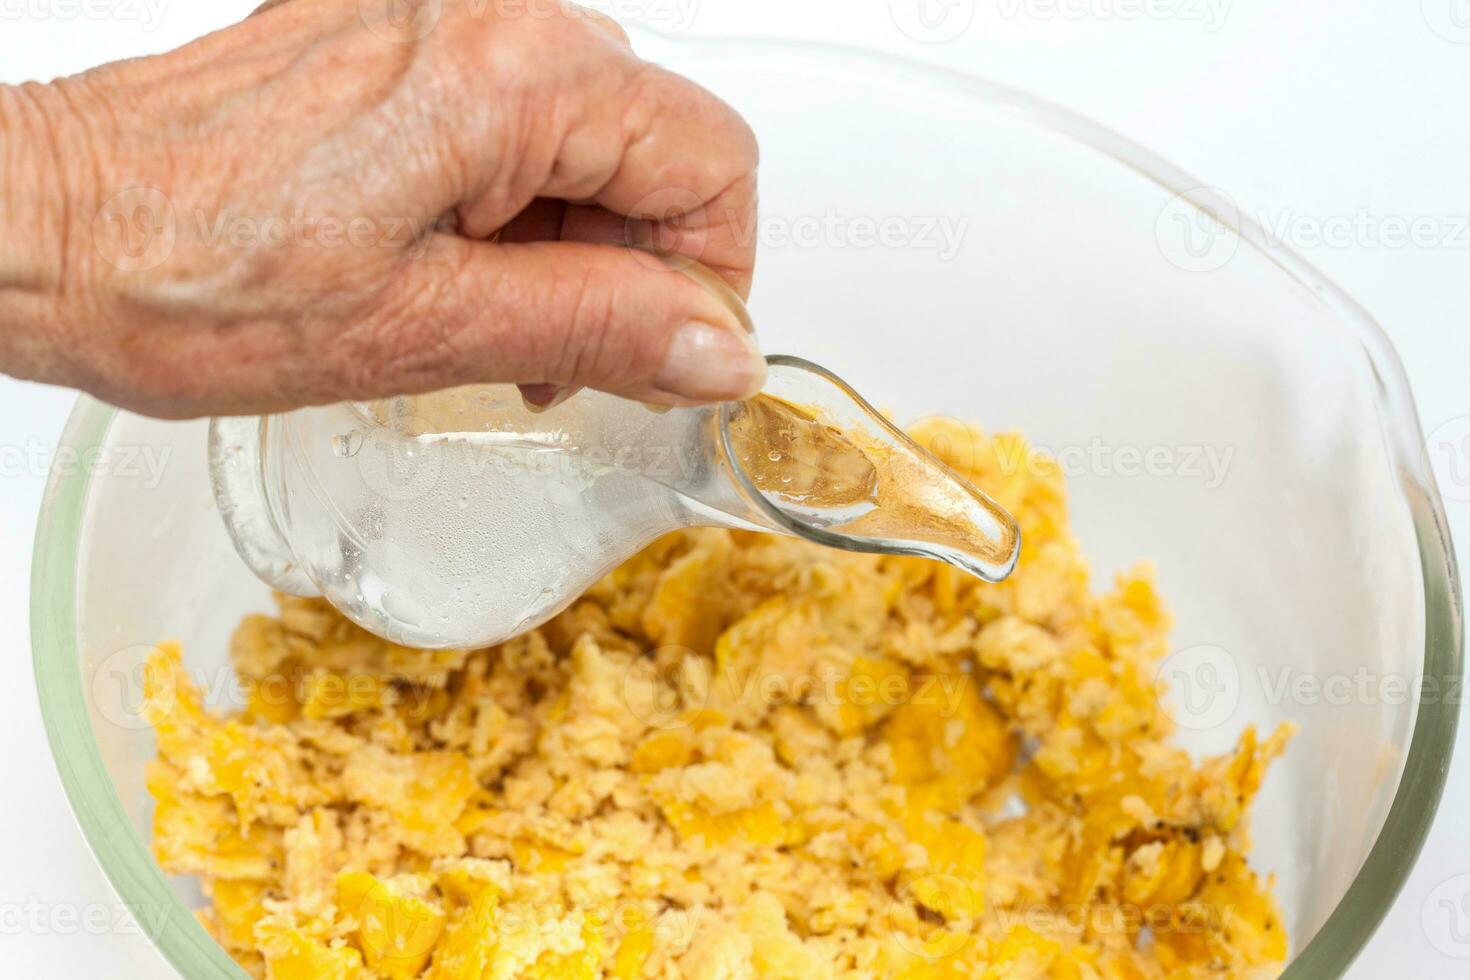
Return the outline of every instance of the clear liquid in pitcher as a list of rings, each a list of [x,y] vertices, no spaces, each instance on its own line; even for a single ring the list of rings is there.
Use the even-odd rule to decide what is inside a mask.
[[[992,580],[1008,575],[1019,548],[1018,531],[1008,514],[902,434],[830,372],[795,358],[772,357],[767,391],[746,402],[659,412],[600,392],[584,391],[547,412],[530,412],[511,385],[487,385],[377,402],[306,409],[261,420],[216,420],[212,441],[217,498],[241,553],[264,579],[289,592],[324,595],[354,621],[396,642],[427,648],[489,645],[541,624],[616,565],[661,534],[687,526],[723,526],[791,534],[848,550],[927,555]]]

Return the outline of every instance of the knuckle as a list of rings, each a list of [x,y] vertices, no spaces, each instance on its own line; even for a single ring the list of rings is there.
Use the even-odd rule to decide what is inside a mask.
[[[759,142],[754,129],[740,113],[722,99],[704,89],[698,88],[710,106],[708,111],[714,120],[724,157],[739,174],[752,173],[758,168],[760,156]]]
[[[617,20],[602,12],[589,7],[582,7],[578,6],[579,15],[589,26],[607,37],[611,38],[624,47],[631,47],[631,39],[627,32]]]
[[[615,328],[616,301],[612,290],[606,287],[603,280],[584,269],[581,274],[566,280],[561,308],[567,311],[564,317],[565,339],[556,372],[567,381],[594,382],[604,380],[611,367],[607,362],[611,347],[610,340]]]
[[[730,109],[734,117],[732,137],[732,154],[741,162],[743,171],[752,175],[758,168],[760,161],[760,150],[758,138],[754,129],[744,117]]]
[[[687,185],[716,189],[754,173],[758,169],[760,153],[757,136],[748,121],[727,102],[690,79],[649,63],[643,63],[629,88],[632,124],[627,128],[634,133],[645,131],[654,116],[667,113],[689,129],[692,140],[710,148],[706,159],[668,162],[672,171],[665,176],[678,179]]]
[[[550,0],[525,0],[525,2],[504,5],[503,9],[492,5],[493,16],[486,16],[484,4],[466,2],[455,6],[455,29],[449,36],[460,39],[483,54],[488,46],[498,58],[510,58],[520,65],[539,65],[544,75],[548,46],[565,49],[596,36],[606,41],[606,32],[589,24],[587,16],[573,14],[569,7]],[[494,67],[495,61],[480,65]]]

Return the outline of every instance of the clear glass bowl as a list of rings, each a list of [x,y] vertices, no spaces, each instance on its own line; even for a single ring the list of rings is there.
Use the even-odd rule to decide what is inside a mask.
[[[1025,431],[1070,471],[1075,526],[1099,578],[1139,558],[1153,558],[1179,625],[1164,675],[1185,700],[1183,741],[1195,750],[1224,749],[1245,724],[1294,720],[1302,731],[1270,778],[1255,810],[1256,866],[1276,872],[1294,953],[1288,977],[1338,977],[1372,934],[1409,872],[1435,812],[1452,748],[1461,665],[1461,599],[1447,532],[1405,378],[1389,343],[1363,310],[1219,199],[1128,141],[1056,108],[989,83],[904,62],[816,47],[759,42],[674,41],[649,34],[636,38],[641,52],[701,81],[746,113],[763,140],[761,259],[752,308],[768,350],[805,354],[829,365],[905,423],[935,412]],[[170,961],[187,977],[243,976],[188,913],[201,899],[190,881],[169,881],[149,858],[143,763],[152,755],[152,736],[138,716],[138,665],[151,642],[175,636],[218,703],[231,701],[225,639],[242,612],[267,606],[267,593],[238,560],[213,509],[205,463],[205,424],[141,420],[83,398],[63,436],[83,463],[52,474],[41,519],[33,575],[33,642],[40,696],[53,752],[80,824],[111,881]],[[1430,697],[1404,697],[1403,688],[1424,677]],[[140,461],[165,462],[158,481]]]

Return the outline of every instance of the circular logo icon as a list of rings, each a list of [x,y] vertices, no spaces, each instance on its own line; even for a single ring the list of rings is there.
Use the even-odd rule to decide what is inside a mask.
[[[387,962],[383,972],[393,972],[390,967],[397,966],[410,976],[428,955],[440,935],[440,918],[432,907],[422,901],[406,901],[397,896],[383,882],[374,882],[363,896],[353,916],[360,924],[358,937],[364,949],[376,958]]]
[[[692,651],[681,647],[664,647],[631,663],[624,673],[621,685],[621,698],[631,714],[650,728],[668,730],[686,727],[708,702],[712,682],[705,662]]]
[[[956,875],[941,873],[930,873],[915,877],[900,884],[897,897],[903,902],[937,916],[946,922],[973,919],[983,909],[983,898],[974,887]],[[944,959],[955,955],[967,945],[971,937],[970,931],[937,926],[921,936],[898,931],[895,936],[896,942],[908,952],[926,959]]]
[[[1470,502],[1470,415],[1461,415],[1440,424],[1426,437],[1426,452],[1442,496],[1445,500],[1459,503]]]
[[[1155,223],[1155,239],[1161,253],[1171,264],[1187,272],[1198,273],[1218,270],[1229,262],[1239,248],[1239,210],[1228,195],[1216,188],[1200,187],[1175,195],[1160,210]]]
[[[704,209],[704,202],[693,192],[684,188],[671,187],[657,190],[643,197],[629,209],[624,232],[625,242],[641,261],[656,269],[686,269],[701,259],[708,245],[707,229],[689,227],[688,217]]]
[[[1229,721],[1239,704],[1241,692],[1241,679],[1236,661],[1227,650],[1217,645],[1201,644],[1180,649],[1161,661],[1156,676],[1157,683],[1167,689],[1162,706],[1179,728],[1198,731],[1216,728]]]
[[[434,431],[426,423],[413,417],[395,418],[393,426],[376,426],[364,432],[355,432],[338,438],[333,450],[339,455],[354,458],[364,484],[383,500],[392,503],[410,502],[424,499],[438,487],[443,465],[443,445],[410,434]]]
[[[358,8],[361,21],[371,33],[383,40],[394,43],[413,43],[423,39],[436,28],[443,14],[443,0],[358,0]]]
[[[977,6],[976,0],[889,0],[889,12],[891,20],[901,33],[915,41],[926,44],[938,44],[954,40],[966,32],[975,21]]]
[[[920,418],[903,428],[928,451],[948,466],[962,473],[973,472],[980,457],[980,447],[985,437],[976,429],[955,417],[943,415],[933,415]]]
[[[151,644],[136,644],[123,647],[109,654],[96,664],[91,673],[90,688],[92,703],[97,712],[110,723],[124,730],[137,731],[152,727],[144,712],[146,664],[155,647]],[[166,710],[178,692],[171,690],[155,691],[155,705]],[[160,672],[159,681],[166,682],[173,676]]]
[[[1470,44],[1470,0],[1421,0],[1421,14],[1425,22],[1434,33],[1443,39],[1458,44]]]
[[[178,232],[177,222],[172,202],[159,190],[148,187],[134,187],[122,191],[107,201],[94,216],[92,231],[94,246],[104,261],[122,271],[131,273],[144,272],[159,267],[171,257],[177,242]]]
[[[1470,874],[1462,874],[1444,881],[1430,892],[1421,910],[1421,924],[1430,943],[1440,953],[1455,959],[1470,959]]]

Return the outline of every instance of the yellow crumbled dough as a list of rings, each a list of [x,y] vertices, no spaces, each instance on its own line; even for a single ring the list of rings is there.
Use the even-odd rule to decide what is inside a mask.
[[[149,773],[157,860],[170,872],[198,876],[210,901],[201,921],[251,975],[275,978],[691,978],[1206,978],[1276,976],[1288,947],[1271,882],[1249,868],[1247,813],[1267,768],[1290,734],[1243,732],[1234,752],[1198,763],[1173,744],[1154,678],[1170,624],[1145,566],[1125,573],[1098,595],[1068,527],[1061,475],[1013,434],[990,437],[950,421],[914,433],[1019,518],[1025,547],[1015,576],[992,586],[927,560],[847,554],[780,537],[712,530],[681,532],[652,543],[544,628],[490,650],[419,653],[369,637],[319,601],[279,597],[279,616],[247,618],[230,650],[248,705],[232,718],[209,713],[173,645],[158,648],[147,669],[147,709],[159,746]]]

